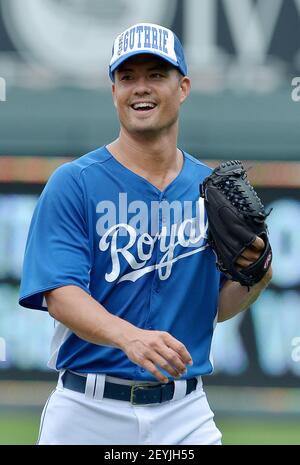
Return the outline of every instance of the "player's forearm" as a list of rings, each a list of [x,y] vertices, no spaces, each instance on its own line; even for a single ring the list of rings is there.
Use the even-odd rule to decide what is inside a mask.
[[[162,331],[143,330],[110,313],[101,305],[81,289],[75,286],[67,286],[45,293],[49,312],[54,318],[62,323],[82,339],[95,344],[116,347],[124,351],[131,361],[149,371],[160,382],[167,383],[168,379],[161,369],[165,370],[171,376],[177,378],[186,372],[186,365],[193,362],[190,354],[182,343],[169,334]]]
[[[255,285],[248,291],[248,287],[242,286],[237,282],[229,281],[225,284],[220,293],[219,302],[218,322],[222,322],[232,318],[241,312],[245,310],[255,302],[263,290],[267,287],[269,283],[272,278],[272,272],[271,267],[269,270],[260,282]]]
[[[49,312],[53,318],[62,323],[82,339],[95,344],[121,348],[128,336],[138,329],[126,321],[110,313],[100,304],[80,288],[75,286],[66,286],[46,293],[46,298]]]

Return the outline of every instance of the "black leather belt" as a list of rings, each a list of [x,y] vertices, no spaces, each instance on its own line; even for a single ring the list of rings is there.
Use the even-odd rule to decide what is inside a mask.
[[[106,381],[103,396],[106,398],[118,400],[128,401],[135,405],[159,403],[171,400],[173,397],[175,386],[175,382],[169,382],[168,384],[150,385],[141,384],[127,385],[112,383]],[[71,390],[82,393],[85,393],[86,384],[87,378],[68,371],[66,371],[62,377],[62,382],[64,387]],[[192,378],[187,380],[186,381],[186,396],[197,388],[197,378]]]

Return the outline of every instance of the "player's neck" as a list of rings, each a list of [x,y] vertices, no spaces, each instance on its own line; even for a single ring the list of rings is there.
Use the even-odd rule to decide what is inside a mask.
[[[142,144],[134,139],[120,136],[121,137],[107,147],[111,154],[122,164],[127,168],[136,174],[146,179],[152,184],[162,191],[178,176],[183,166],[183,156],[181,151],[177,149],[176,144],[172,144],[166,139],[162,139],[158,142],[153,140],[151,144],[144,143]]]
[[[182,168],[183,160],[182,153],[177,149],[176,142],[176,138],[162,137],[156,140],[152,138],[148,140],[144,137],[141,141],[138,137],[134,138],[121,131],[119,138],[108,146],[108,149],[118,161],[131,170],[144,177],[156,179],[166,180],[171,177],[176,177]]]

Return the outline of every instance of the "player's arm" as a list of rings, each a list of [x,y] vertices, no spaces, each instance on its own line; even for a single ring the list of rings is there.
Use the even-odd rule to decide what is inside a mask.
[[[250,288],[250,290],[245,286],[243,286],[239,283],[228,280],[224,285],[220,293],[219,300],[218,322],[222,322],[232,318],[239,313],[247,309],[252,304],[255,302],[261,293],[268,285],[272,278],[272,268],[270,267],[268,271],[264,276],[261,281]],[[246,267],[257,260],[264,249],[264,242],[258,236],[252,247],[245,250],[237,262],[242,267]]]
[[[49,312],[54,319],[62,323],[82,339],[95,344],[115,347],[123,350],[132,362],[144,368],[154,375],[161,382],[168,382],[168,378],[160,371],[161,367],[171,376],[177,378],[185,372],[187,364],[192,361],[191,356],[183,344],[166,332],[143,330],[116,316],[107,311],[104,307],[80,288],[76,286],[66,286],[50,291],[45,294]]]
[[[239,313],[245,310],[251,306],[257,299],[261,293],[267,286],[272,278],[272,270],[270,267],[268,271],[261,281],[252,287],[249,292],[245,286],[241,286],[238,282],[228,281],[225,283],[220,293],[219,302],[218,322],[222,322],[232,318]]]

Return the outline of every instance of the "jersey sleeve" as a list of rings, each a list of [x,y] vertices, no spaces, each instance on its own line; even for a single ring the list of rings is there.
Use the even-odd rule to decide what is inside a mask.
[[[47,310],[47,305],[44,296],[45,291],[69,285],[74,285],[80,287],[89,294],[89,280],[91,264],[91,255],[86,218],[85,202],[82,187],[79,179],[79,175],[74,173],[74,167],[71,162],[59,168],[50,178],[40,198],[33,214],[26,245],[22,274],[19,304],[25,307],[42,310]]]

